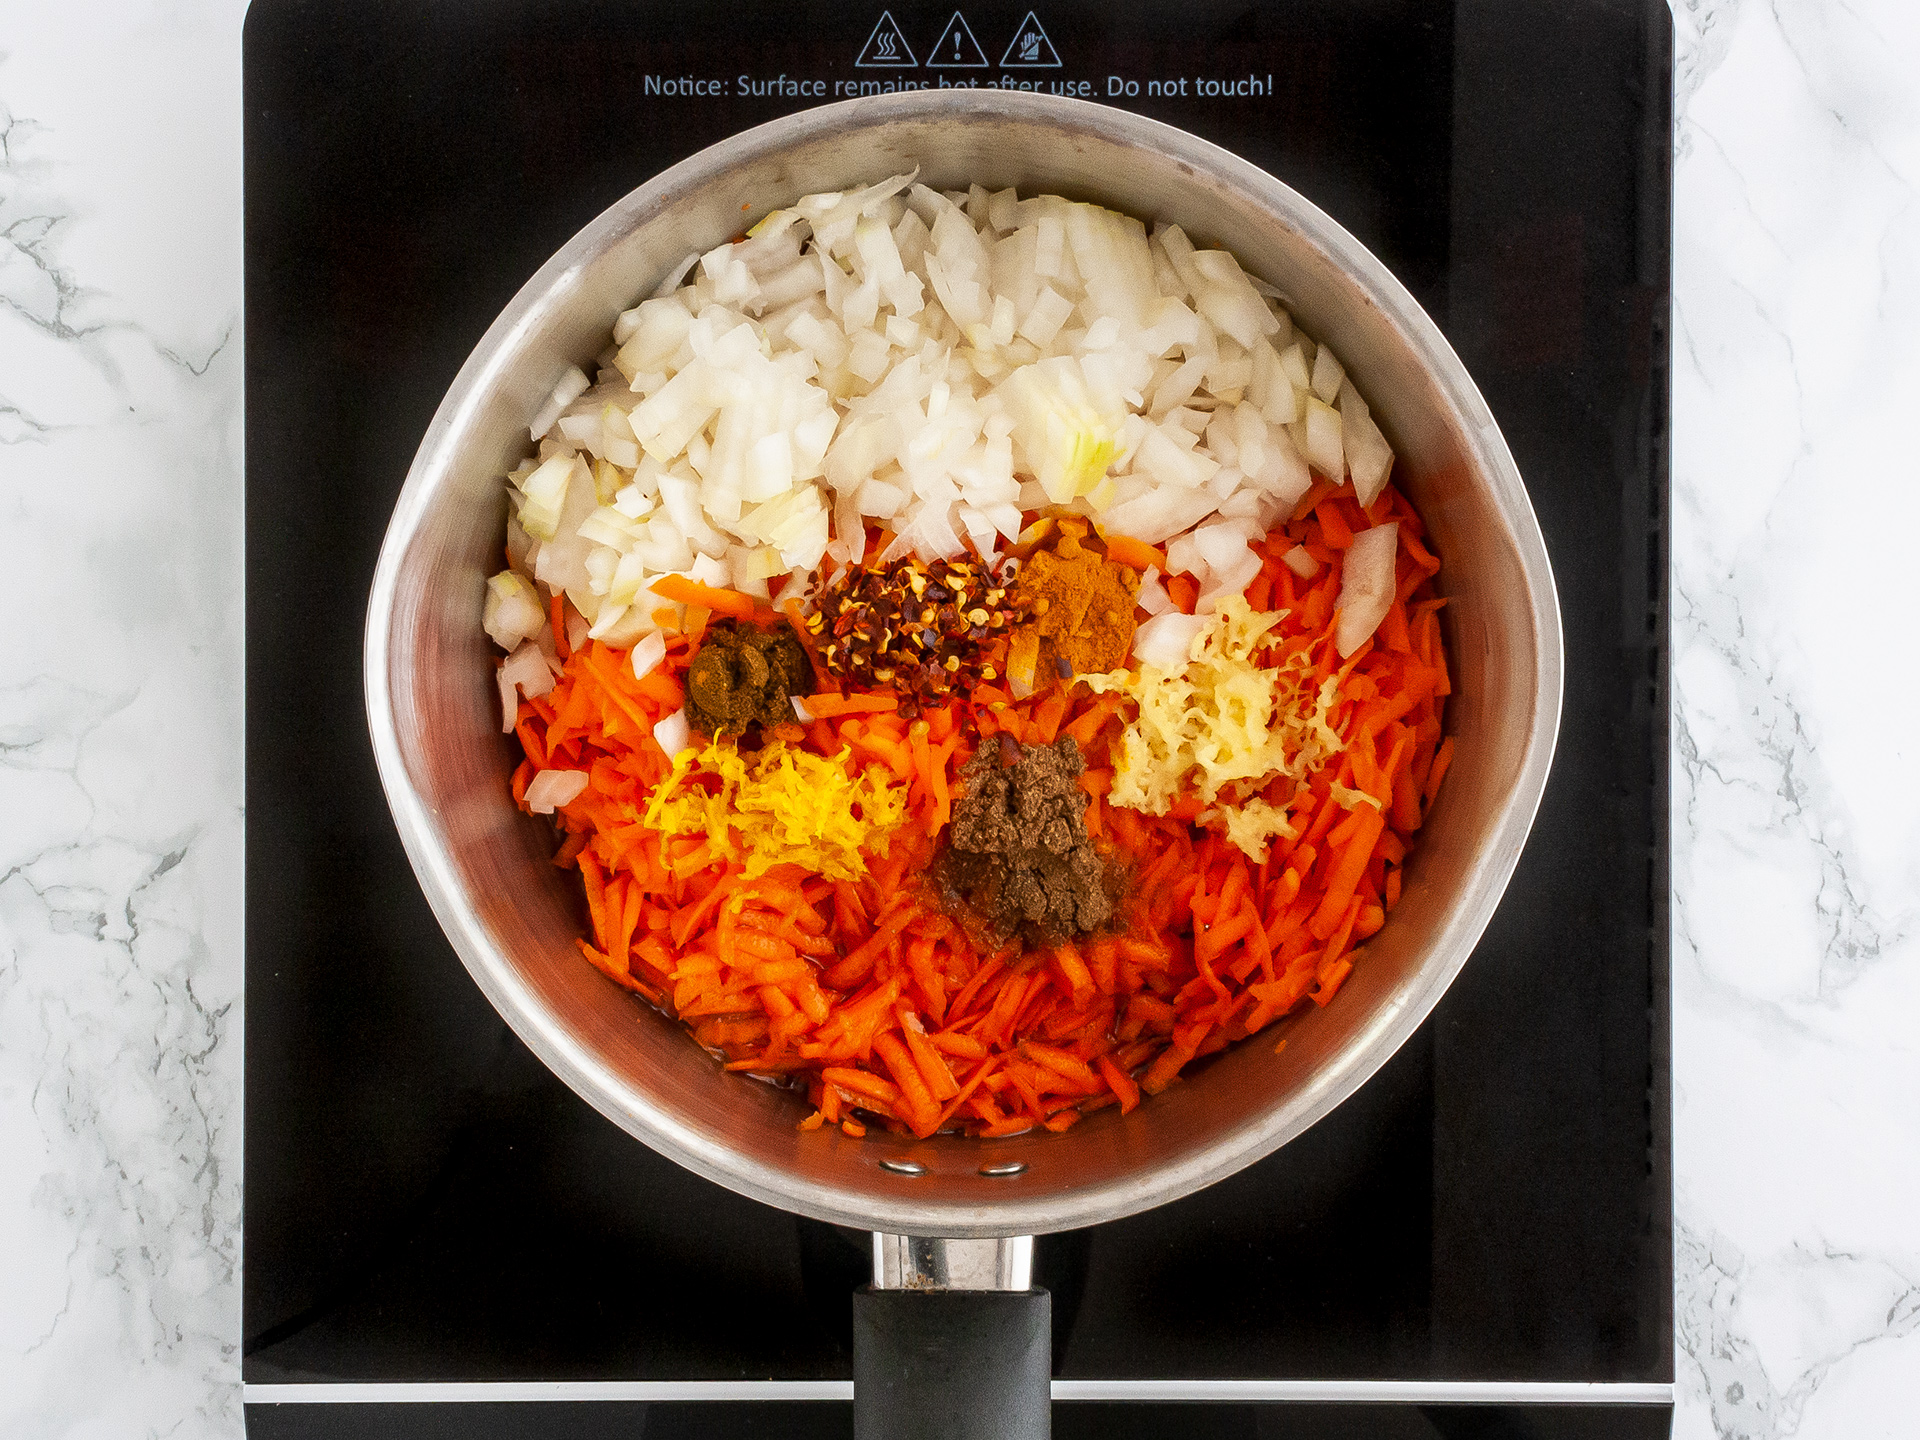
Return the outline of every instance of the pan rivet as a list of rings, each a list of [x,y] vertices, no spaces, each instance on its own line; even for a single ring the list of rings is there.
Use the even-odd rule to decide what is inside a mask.
[[[918,1176],[926,1173],[926,1166],[917,1161],[907,1160],[881,1159],[878,1163],[880,1167],[894,1173],[911,1176]]]
[[[1024,1173],[1028,1168],[1027,1162],[1014,1161],[980,1166],[978,1174],[989,1177],[1005,1177],[1014,1176]]]

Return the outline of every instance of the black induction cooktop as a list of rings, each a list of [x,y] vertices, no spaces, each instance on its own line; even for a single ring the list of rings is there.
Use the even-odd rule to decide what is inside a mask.
[[[1356,1097],[1287,1148],[1203,1193],[1123,1222],[1041,1239],[1036,1271],[1054,1294],[1059,1393],[1101,1396],[1055,1406],[1060,1434],[1664,1436],[1672,1368],[1668,1069],[1666,584],[1670,25],[1664,0],[1292,0],[1288,3],[766,3],[670,6],[647,0],[253,0],[245,30],[247,450],[247,899],[244,1372],[250,1401],[396,1396],[367,1382],[631,1382],[622,1400],[492,1403],[248,1405],[256,1435],[847,1435],[849,1407],[832,1399],[713,1400],[736,1381],[838,1382],[850,1376],[850,1292],[868,1277],[865,1237],[764,1207],[682,1172],[591,1111],[521,1047],[463,971],[416,887],[377,783],[359,695],[366,590],[391,506],[430,416],[470,348],[528,275],[597,212],[663,168],[724,136],[798,108],[892,87],[1017,84],[1138,110],[1228,146],[1317,202],[1384,260],[1436,319],[1483,390],[1525,476],[1555,567],[1566,634],[1566,704],[1553,775],[1528,848],[1477,953],[1426,1025]],[[1477,1404],[1281,1403],[1189,1384],[1184,1407],[1117,1403],[1122,1381],[1362,1381],[1348,1399],[1449,1398]],[[1586,1382],[1651,1403],[1533,1404],[1546,1390],[1406,1386],[1406,1382]]]

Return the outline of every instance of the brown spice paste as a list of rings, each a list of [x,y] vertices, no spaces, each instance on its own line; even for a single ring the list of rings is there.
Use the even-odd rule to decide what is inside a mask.
[[[1074,739],[1064,736],[1049,747],[1022,747],[1003,734],[998,745],[983,745],[959,774],[965,791],[954,803],[946,844],[935,866],[934,879],[950,898],[964,902],[986,925],[997,942],[1017,933],[1031,944],[1057,944],[1105,925],[1115,912],[1107,869],[1087,834],[1084,817],[1088,798],[1076,784],[1086,765]]]
[[[730,621],[710,625],[691,663],[686,682],[686,712],[691,728],[715,737],[741,734],[751,722],[771,726],[796,720],[789,697],[813,693],[812,667],[796,636],[785,625],[771,631]]]

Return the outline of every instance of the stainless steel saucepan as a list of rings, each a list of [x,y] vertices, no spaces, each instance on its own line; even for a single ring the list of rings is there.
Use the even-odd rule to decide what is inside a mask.
[[[1485,928],[1520,853],[1547,778],[1561,702],[1561,630],[1547,553],[1520,477],[1485,402],[1433,322],[1374,256],[1300,194],[1232,154],[1164,124],[1087,102],[998,91],[934,91],[860,100],[798,112],[713,146],[643,184],[588,225],[528,281],[469,357],[431,423],[398,500],[372,585],[365,644],[365,689],[375,753],[397,825],[426,896],[473,978],[525,1043],[584,1099],[635,1137],[710,1180],[774,1206],[875,1233],[875,1289],[856,1298],[856,1414],[860,1434],[1021,1436],[1046,1433],[1046,1296],[1029,1288],[1030,1236],[1114,1219],[1184,1196],[1261,1158],[1310,1127],[1372,1075],[1432,1010]],[[1303,329],[1336,349],[1397,452],[1394,476],[1423,516],[1440,557],[1454,688],[1446,713],[1456,758],[1407,868],[1401,901],[1331,1005],[1285,1021],[1285,1050],[1257,1041],[1229,1049],[1127,1117],[1106,1109],[1066,1132],[993,1140],[798,1131],[802,1103],[789,1093],[722,1071],[676,1024],[641,1007],[579,959],[577,883],[551,866],[549,829],[514,808],[482,610],[485,577],[502,563],[502,474],[528,453],[527,424],[565,367],[598,354],[613,319],[689,253],[708,250],[793,199],[914,168],[930,186],[1052,192],[1179,224],[1285,290]]]

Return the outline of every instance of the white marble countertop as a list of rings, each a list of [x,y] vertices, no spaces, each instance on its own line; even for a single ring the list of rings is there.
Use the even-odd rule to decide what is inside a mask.
[[[1920,749],[1908,703],[1920,701],[1913,635],[1869,610],[1910,570],[1920,504],[1915,445],[1899,431],[1920,409],[1920,6],[1909,0],[1677,0],[1674,442],[1674,1069],[1679,1436],[1860,1440],[1916,1434],[1920,1381],[1920,973],[1911,933],[1920,902]],[[18,571],[1,593],[17,631],[0,664],[0,1433],[22,1437],[239,1434],[242,766],[240,0],[0,0],[0,493]]]

